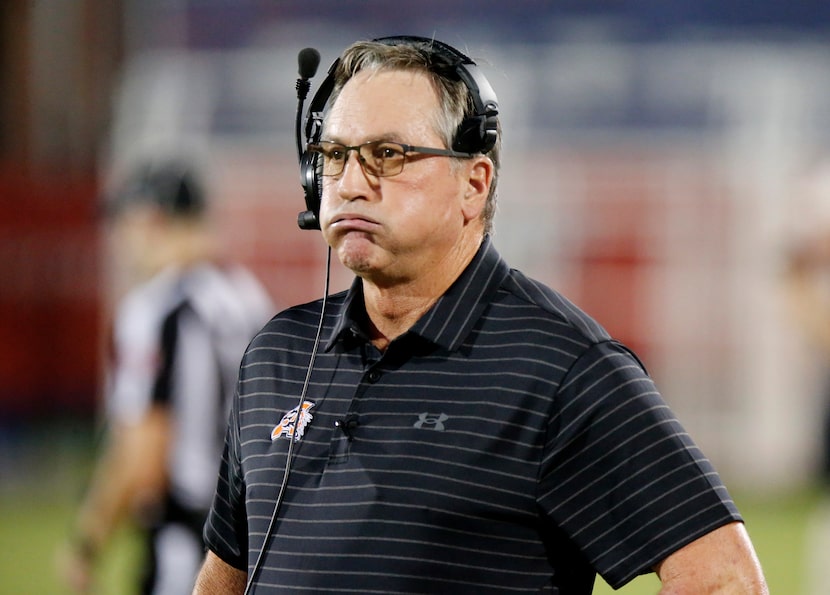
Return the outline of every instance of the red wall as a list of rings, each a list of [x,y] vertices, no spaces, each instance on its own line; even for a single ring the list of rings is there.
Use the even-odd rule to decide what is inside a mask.
[[[0,164],[0,419],[24,415],[88,411],[97,398],[100,331],[98,237],[94,180],[91,175],[85,179],[56,172],[24,172],[9,164]]]

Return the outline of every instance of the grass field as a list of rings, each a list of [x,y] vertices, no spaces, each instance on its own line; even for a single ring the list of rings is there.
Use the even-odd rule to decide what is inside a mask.
[[[43,448],[51,454],[51,458],[36,449],[9,461],[9,448],[1,452],[3,464],[0,468],[0,544],[0,594],[18,595],[69,594],[56,577],[54,560],[57,547],[67,535],[73,509],[89,468],[89,448],[78,447],[77,439],[52,437],[51,448]],[[735,494],[736,500],[746,519],[749,532],[755,544],[773,594],[798,595],[803,593],[802,577],[805,530],[817,501],[815,493],[806,490],[774,498],[755,494]],[[139,552],[132,534],[127,529],[119,534],[114,548],[101,561],[101,583],[96,593],[103,595],[134,595],[135,591],[130,589]],[[659,582],[652,574],[637,579],[619,591],[613,591],[599,579],[595,594],[654,595],[659,589]],[[19,471],[24,468],[28,470],[24,477]]]

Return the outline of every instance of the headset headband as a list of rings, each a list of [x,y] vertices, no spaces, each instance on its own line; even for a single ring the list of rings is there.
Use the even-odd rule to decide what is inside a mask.
[[[492,87],[478,66],[472,59],[451,46],[440,41],[428,38],[412,36],[392,36],[371,40],[386,45],[408,45],[423,48],[430,53],[445,59],[448,67],[453,69],[456,75],[466,86],[472,99],[475,112],[472,117],[488,119],[492,124],[482,131],[482,146],[476,150],[470,150],[461,152],[486,153],[494,146],[496,134],[496,120],[498,113],[498,100]],[[337,58],[328,69],[327,75],[310,102],[306,117],[305,134],[307,142],[318,142],[322,131],[323,112],[334,89],[336,72],[341,58]]]

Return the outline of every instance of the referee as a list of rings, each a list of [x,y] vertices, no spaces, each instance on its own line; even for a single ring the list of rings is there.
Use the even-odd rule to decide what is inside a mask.
[[[80,508],[70,542],[62,554],[61,569],[68,585],[79,593],[93,589],[95,561],[118,525],[129,519],[143,529],[147,551],[139,591],[145,594],[189,594],[203,553],[201,531],[213,491],[217,463],[240,358],[249,340],[273,312],[269,299],[255,278],[241,267],[218,262],[207,219],[207,197],[193,167],[173,160],[142,165],[121,185],[108,204],[120,248],[125,252],[131,275],[142,280],[119,303],[115,317],[106,404],[108,426],[107,439],[87,495]]]

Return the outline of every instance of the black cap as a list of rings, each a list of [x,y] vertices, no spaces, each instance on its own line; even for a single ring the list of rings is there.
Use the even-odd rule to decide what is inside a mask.
[[[191,167],[184,163],[166,162],[159,164],[144,164],[138,167],[128,176],[124,182],[105,198],[105,209],[108,214],[116,215],[132,205],[153,205],[162,209],[167,215],[177,217],[194,217],[202,214],[206,207],[206,198],[200,181]]]

